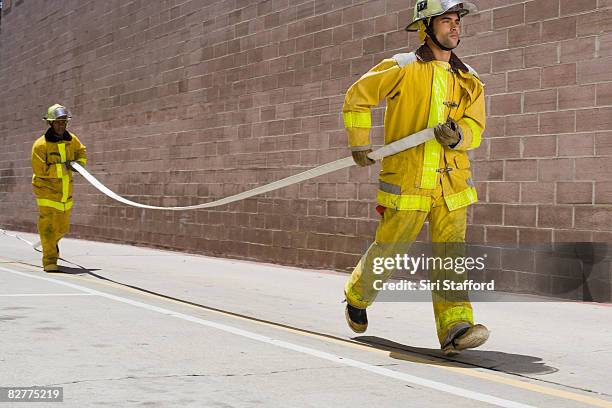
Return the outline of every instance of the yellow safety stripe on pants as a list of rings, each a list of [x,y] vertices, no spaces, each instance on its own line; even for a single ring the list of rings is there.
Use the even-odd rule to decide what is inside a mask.
[[[400,210],[415,210],[429,212],[431,208],[432,202],[431,197],[416,195],[399,195],[393,194],[379,190],[377,194],[377,202],[384,207]]]
[[[61,176],[62,180],[62,195],[61,202],[64,203],[68,200],[69,188],[69,175],[67,171],[64,175],[62,170]],[[58,144],[58,149],[60,154],[60,158],[62,163],[66,163],[66,149],[64,143]],[[59,165],[61,168],[62,164]]]
[[[481,142],[481,137],[482,137],[480,129],[474,120],[470,118],[464,118],[464,120],[468,125],[471,131],[472,135],[472,140],[470,146],[468,146],[468,149],[473,149],[479,146]]]
[[[68,173],[62,177],[62,195],[61,202],[65,203],[66,202],[68,201],[69,187],[69,183],[70,181]]]
[[[448,90],[448,78],[449,72],[437,63],[434,67],[434,74],[432,86],[432,94],[430,110],[428,121],[428,127],[434,127],[441,123],[446,123],[445,113],[446,107],[444,104]],[[439,165],[442,148],[440,144],[434,139],[425,142],[423,167],[420,188],[427,189],[435,189],[438,174],[437,171]]]
[[[468,322],[473,325],[473,312],[471,307],[461,306],[455,306],[457,307],[452,307],[440,313],[437,317],[437,325],[438,333],[445,333],[449,329],[455,324],[461,322]]]
[[[61,211],[67,211],[71,209],[73,205],[73,201],[69,201],[64,203],[63,202],[59,202],[47,199],[37,199],[37,202],[38,206],[50,207]]]
[[[478,201],[476,188],[470,187],[460,192],[444,197],[446,203],[449,210],[452,211],[459,208],[467,206]]]
[[[344,123],[346,128],[371,128],[371,116],[370,112],[343,112],[343,117]]]

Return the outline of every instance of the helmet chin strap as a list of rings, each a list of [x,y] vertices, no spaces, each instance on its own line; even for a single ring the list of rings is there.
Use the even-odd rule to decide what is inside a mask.
[[[445,51],[452,51],[456,46],[452,48],[449,48],[445,46],[440,43],[432,29],[433,23],[433,18],[432,18],[427,22],[425,24],[425,31],[426,33],[429,37],[435,44],[437,46],[441,49]],[[458,39],[457,46],[459,45],[460,41],[460,39]]]

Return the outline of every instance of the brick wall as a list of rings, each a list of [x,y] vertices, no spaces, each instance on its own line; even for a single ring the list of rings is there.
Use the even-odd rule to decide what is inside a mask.
[[[5,2],[0,30],[0,139],[5,147],[0,153],[0,226],[34,232],[37,213],[29,187],[31,142],[45,130],[41,117],[47,106],[60,101],[73,111],[72,129],[88,147],[91,172],[112,189],[134,201],[167,206],[195,204],[229,195],[348,155],[340,111],[345,89],[380,59],[418,47],[418,37],[401,30],[411,18],[414,1],[405,0],[131,1],[64,1],[61,9],[53,2],[36,0]],[[464,18],[464,35],[458,54],[478,71],[486,84],[488,127],[482,147],[473,153],[475,176],[481,202],[470,210],[469,240],[477,242],[522,244],[573,241],[612,241],[612,69],[612,2],[608,0],[479,0],[480,15]],[[374,209],[377,168],[351,168],[259,197],[211,210],[172,212],[132,209],[104,197],[81,179],[76,179],[72,236],[130,243],[294,265],[350,270],[373,236],[378,219]],[[499,267],[516,275],[538,273],[537,260],[519,267],[504,263],[500,253]],[[381,141],[383,109],[374,111],[374,139]]]

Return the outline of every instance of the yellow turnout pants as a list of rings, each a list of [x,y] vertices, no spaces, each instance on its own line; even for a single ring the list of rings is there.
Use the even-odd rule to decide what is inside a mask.
[[[38,230],[42,246],[43,255],[42,260],[43,267],[50,265],[56,265],[58,260],[59,254],[58,241],[69,231],[70,221],[70,216],[71,210],[63,211],[51,207],[39,206]]]
[[[373,260],[378,257],[394,257],[398,250],[408,251],[410,244],[415,241],[424,223],[428,217],[433,249],[433,256],[442,258],[464,256],[463,245],[465,238],[467,219],[467,206],[450,212],[445,204],[440,186],[435,191],[430,212],[386,208],[377,229],[375,241],[359,261],[345,287],[345,295],[348,303],[355,307],[363,309],[372,304],[378,293],[373,282],[378,280],[387,281],[394,270],[385,269],[380,275],[373,272]],[[472,308],[466,292],[454,291],[450,294],[442,290],[431,291],[438,336],[441,346],[450,328],[461,321],[473,324]],[[431,273],[431,281],[447,279],[457,280],[458,276],[454,271],[435,269]],[[460,280],[467,278],[463,276]]]

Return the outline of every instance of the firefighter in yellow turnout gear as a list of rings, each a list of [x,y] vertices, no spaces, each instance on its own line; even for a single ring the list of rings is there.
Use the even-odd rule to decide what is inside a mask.
[[[48,108],[43,120],[47,121],[49,127],[43,136],[37,139],[32,147],[33,189],[39,210],[38,228],[43,252],[42,264],[45,271],[49,272],[58,271],[57,263],[59,256],[59,250],[58,241],[69,231],[70,216],[73,203],[72,192],[73,187],[71,161],[78,161],[82,166],[86,165],[86,149],[74,133],[68,132],[66,128],[71,118],[70,114],[64,106],[56,104]]]
[[[347,323],[357,333],[365,332],[368,323],[366,309],[376,298],[375,280],[387,280],[393,271],[386,270],[381,274],[373,273],[374,258],[394,257],[399,247],[406,250],[416,239],[424,223],[428,218],[435,256],[462,256],[462,245],[465,241],[467,206],[478,200],[472,179],[467,151],[479,147],[485,124],[485,102],[483,86],[475,71],[459,59],[452,51],[459,44],[460,18],[476,9],[473,4],[454,0],[422,0],[415,5],[413,20],[405,30],[417,31],[424,42],[415,52],[396,55],[379,63],[352,85],[347,92],[343,108],[343,116],[354,160],[360,166],[374,164],[366,155],[372,151],[370,139],[371,109],[385,99],[386,107],[384,122],[385,145],[427,128],[434,128],[435,139],[382,160],[377,201],[382,216],[374,242],[358,263],[345,287]],[[467,293],[454,293],[450,298],[439,290],[432,293],[438,338],[445,354],[452,355],[463,349],[477,347],[487,340],[489,333],[484,325],[475,325]],[[433,271],[434,276],[449,275],[448,271]]]

